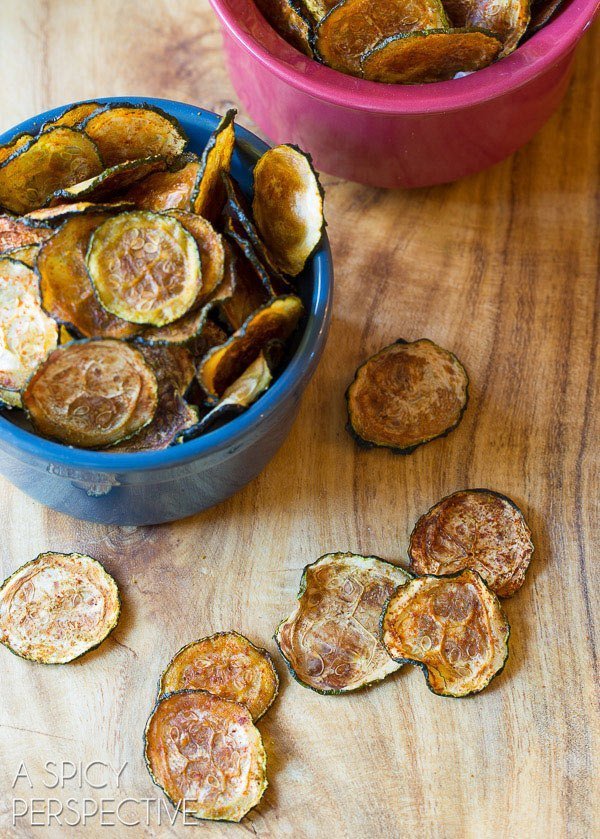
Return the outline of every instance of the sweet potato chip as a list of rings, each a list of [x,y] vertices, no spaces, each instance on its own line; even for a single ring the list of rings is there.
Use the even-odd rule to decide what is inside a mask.
[[[58,191],[53,198],[52,204],[59,204],[84,200],[94,202],[105,200],[125,190],[153,173],[163,171],[166,167],[165,159],[159,156],[153,156],[146,158],[119,163],[103,171],[98,175]]]
[[[465,369],[454,355],[425,338],[411,343],[400,340],[378,352],[360,366],[346,394],[349,420],[348,428],[360,444],[366,447],[376,446],[389,448],[400,453],[409,453],[420,445],[450,432],[460,422],[468,401],[468,379]]]
[[[40,226],[34,226],[30,224],[25,220],[6,215],[0,215],[0,252],[5,252],[15,248],[40,243],[52,235],[53,231],[50,227]]]
[[[399,668],[386,652],[379,641],[379,622],[385,603],[397,587],[405,584],[411,578],[404,569],[376,557],[367,557],[346,553],[334,553],[322,557],[314,563],[305,567],[301,580],[297,606],[293,613],[277,627],[276,641],[292,675],[301,684],[323,694],[335,694],[355,690],[382,679]]]
[[[140,182],[129,188],[124,197],[132,202],[140,209],[148,210],[156,212],[174,209],[189,210],[191,206],[191,197],[198,174],[200,164],[197,159],[192,159],[180,168],[173,171],[158,172],[150,175]]]
[[[277,32],[295,48],[306,55],[312,58],[312,50],[310,44],[313,32],[312,20],[303,0],[256,0],[256,4],[263,15]]]
[[[363,55],[361,62],[363,77],[369,80],[393,84],[419,84],[452,79],[457,73],[482,69],[499,57],[502,46],[501,41],[491,33],[473,29],[459,29],[437,30],[433,30],[397,35],[385,39]]]
[[[503,42],[499,57],[505,56],[514,50],[527,28],[530,18],[530,5],[529,0],[444,0],[444,5],[453,25],[458,28],[478,28],[496,36]]]
[[[222,238],[215,230],[209,221],[196,214],[176,209],[168,210],[166,215],[176,219],[193,237],[197,245],[200,256],[202,280],[200,299],[205,300],[210,297],[223,279],[225,255]]]
[[[211,135],[203,152],[194,189],[192,195],[191,204],[194,212],[204,217],[214,224],[218,218],[226,201],[226,193],[222,178],[222,173],[229,174],[231,160],[235,144],[235,130],[234,121],[237,111],[231,108],[221,120]]]
[[[478,573],[467,569],[457,575],[442,577],[424,577],[416,579],[397,589],[389,601],[381,622],[382,641],[390,656],[400,664],[409,663],[421,666],[426,675],[428,686],[438,695],[460,697],[479,692],[503,669],[508,656],[509,625],[498,599],[487,587]]]
[[[46,123],[42,128],[40,133],[50,130],[54,127],[59,126],[64,126],[74,128],[80,127],[85,120],[93,113],[103,107],[98,102],[84,102],[68,108],[58,116]]]

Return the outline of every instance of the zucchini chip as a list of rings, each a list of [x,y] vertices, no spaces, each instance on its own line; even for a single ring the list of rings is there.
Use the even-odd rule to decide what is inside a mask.
[[[460,28],[474,28],[482,30],[498,37],[502,43],[502,47],[498,57],[503,57],[514,51],[525,32],[530,20],[530,0],[444,0],[444,5],[453,25]]]
[[[167,695],[158,701],[150,716],[145,729],[145,758],[147,767],[154,783],[159,786],[177,809],[185,808],[185,813],[197,818],[238,822],[259,802],[267,785],[266,770],[266,755],[260,733],[254,724],[248,710],[238,703],[199,690],[185,690]]]
[[[198,159],[193,159],[180,168],[174,171],[156,172],[130,188],[124,197],[131,201],[140,209],[148,210],[156,212],[174,209],[189,210],[191,206],[191,197],[198,174],[199,168],[199,163]]]
[[[496,595],[491,592],[477,572],[465,570],[456,575],[444,577],[424,577],[416,579],[397,589],[388,602],[381,621],[381,635],[383,643],[389,654],[399,664],[409,663],[420,666],[424,670],[429,688],[438,695],[460,697],[480,692],[504,668],[508,655],[509,624]]]
[[[327,554],[303,569],[297,606],[293,613],[279,625],[275,639],[293,677],[301,684],[323,694],[338,694],[359,689],[382,679],[399,668],[382,647],[378,637],[380,617],[385,604],[396,588],[404,586],[411,577],[403,568],[376,557],[366,557],[349,553]]]
[[[83,130],[96,144],[106,166],[111,167],[117,164],[157,155],[172,161],[183,152],[187,144],[187,138],[178,122],[172,117],[160,109],[146,105],[124,105],[120,103],[109,105],[91,115],[83,124]]]
[[[0,291],[14,291],[18,294],[28,294],[39,302],[40,298],[38,280],[34,271],[22,261],[17,260],[7,253],[0,256]]]
[[[297,276],[302,270],[307,260],[320,243],[325,225],[323,211],[323,192],[310,157],[292,145],[281,145],[267,151],[259,160],[254,170],[254,187],[253,214],[260,234],[276,267],[292,276]]]
[[[563,4],[563,0],[533,0],[531,7],[531,16],[527,31],[528,34],[533,34],[541,29],[554,15]]]
[[[99,212],[116,213],[131,209],[133,206],[131,202],[121,201],[98,203],[86,201],[65,203],[47,207],[32,211],[24,217],[26,223],[36,226],[43,223],[53,224],[56,226],[60,224],[67,218],[73,216]]]
[[[87,118],[93,113],[103,107],[98,102],[83,102],[68,108],[57,117],[51,120],[42,127],[40,133],[50,130],[54,127],[59,126],[64,126],[74,128],[80,127]]]
[[[369,448],[375,446],[389,448],[398,453],[408,454],[418,446],[448,433],[458,425],[466,408],[468,400],[468,379],[465,369],[455,356],[427,339],[408,342],[401,339],[395,343],[382,349],[361,365],[346,393],[349,420],[348,428],[359,444]]]
[[[255,723],[273,703],[278,691],[279,681],[271,655],[264,649],[257,647],[241,634],[231,631],[218,633],[186,645],[173,658],[162,675],[159,685],[159,697],[181,690],[202,690],[219,697],[240,703],[248,709]]]
[[[223,280],[225,255],[222,237],[215,230],[209,221],[193,213],[175,209],[167,211],[166,215],[176,219],[193,237],[197,245],[200,256],[202,281],[201,298],[205,299],[211,295]]]
[[[471,29],[461,29],[433,30],[396,35],[383,40],[372,49],[364,54],[361,63],[364,79],[392,84],[420,84],[451,79],[459,72],[475,71],[486,67],[499,57],[502,44],[496,36],[486,31]]]
[[[192,193],[191,204],[193,211],[197,214],[203,216],[214,224],[220,215],[226,200],[226,192],[222,178],[222,173],[229,174],[231,160],[235,144],[235,131],[234,120],[237,113],[236,109],[229,109],[209,138],[202,155],[195,185]]]
[[[56,348],[37,369],[22,394],[23,403],[37,432],[69,445],[84,448],[103,448],[132,436],[152,421],[157,407],[157,378],[139,350],[126,343],[113,339],[92,339],[83,341],[74,341]]]
[[[311,16],[306,7],[304,0],[256,0],[256,4],[265,18],[278,33],[295,48],[309,57],[313,55],[311,44],[313,29]]]
[[[87,270],[85,259],[88,246],[93,231],[106,221],[108,217],[105,213],[83,213],[67,219],[51,238],[46,241],[38,254],[37,269],[43,309],[59,322],[71,326],[80,337],[103,337],[126,338],[139,333],[140,327],[120,319],[109,313],[100,305],[94,293]]]
[[[198,379],[201,386],[211,401],[217,401],[229,386],[238,379],[264,348],[273,340],[286,340],[294,331],[305,309],[301,301],[297,296],[289,295],[274,299],[251,315],[240,329],[234,333],[226,343],[209,351],[202,361],[198,370]]]
[[[39,244],[31,244],[10,249],[1,254],[0,257],[8,257],[24,264],[28,267],[33,269],[35,266],[37,258],[41,245]]]
[[[334,69],[357,76],[361,75],[361,57],[383,39],[401,33],[430,29],[447,28],[448,21],[440,0],[360,0],[342,0],[322,19],[317,27],[314,48],[321,61]]]
[[[22,134],[8,143],[0,146],[0,164],[7,160],[10,157],[17,151],[26,145],[32,140],[34,139],[32,135],[28,134]]]
[[[6,580],[0,589],[0,642],[18,656],[41,664],[67,664],[100,645],[117,625],[120,613],[120,600],[116,582],[99,562],[87,555],[46,552],[21,567]]]
[[[514,502],[502,494],[486,489],[461,490],[441,500],[419,519],[411,534],[409,550],[412,571],[418,575],[447,575],[469,568],[478,572],[492,591],[499,597],[511,597],[523,584],[533,551],[530,531],[520,510]]]
[[[146,158],[119,163],[103,171],[98,175],[58,191],[55,195],[52,203],[59,204],[66,202],[77,202],[82,200],[93,202],[108,198],[125,190],[155,172],[162,172],[166,167],[166,162],[164,158],[159,156],[151,156]]]
[[[182,346],[160,346],[140,345],[139,349],[146,361],[155,372],[160,392],[161,386],[172,385],[180,395],[184,395],[194,380],[195,376],[195,367],[192,354],[188,349]]]
[[[125,320],[159,326],[175,321],[187,312],[198,297],[202,288],[201,261],[195,240],[176,219],[146,211],[133,211],[124,213],[109,219],[93,232],[86,259],[88,271],[100,303],[109,312]]]
[[[96,147],[89,137],[77,130],[58,126],[32,140],[0,165],[0,205],[12,212],[23,214],[44,206],[56,190],[66,187],[100,173],[103,166]]]
[[[51,228],[42,226],[32,226],[25,220],[6,215],[0,215],[0,252],[4,252],[25,246],[41,243],[52,235],[53,231]]]
[[[226,250],[226,264],[225,271],[230,274],[232,293],[221,302],[219,306],[221,316],[234,332],[238,330],[252,313],[265,304],[272,295],[267,291],[260,275],[234,242]]]

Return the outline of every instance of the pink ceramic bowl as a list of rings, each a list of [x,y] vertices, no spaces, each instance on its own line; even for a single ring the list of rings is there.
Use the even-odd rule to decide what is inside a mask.
[[[251,0],[209,0],[221,21],[225,54],[231,80],[243,105],[272,142],[293,142],[311,153],[318,169],[340,177],[380,187],[417,187],[452,181],[485,168],[505,158],[528,141],[552,114],[566,91],[572,69],[575,48],[597,12],[600,0],[570,0],[551,22],[508,57],[467,77],[445,82],[413,86],[394,86],[360,80],[327,68],[296,51],[271,28]]]

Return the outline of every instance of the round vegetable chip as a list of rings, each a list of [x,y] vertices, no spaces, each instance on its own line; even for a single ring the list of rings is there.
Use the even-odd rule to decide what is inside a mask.
[[[120,601],[116,583],[99,562],[89,556],[75,553],[67,554],[47,552],[21,567],[6,580],[0,589],[0,641],[18,656],[43,664],[65,664],[85,654],[103,642],[117,624],[120,612]]]
[[[321,241],[324,228],[323,203],[323,193],[309,157],[294,146],[282,145],[269,150],[260,158],[254,170],[254,189],[253,212],[260,234],[274,262],[279,269],[293,276],[299,275],[306,261]]]
[[[103,171],[98,175],[58,191],[52,202],[57,204],[66,201],[79,201],[83,199],[89,201],[98,201],[119,193],[151,174],[164,170],[166,166],[165,158],[158,156],[151,156],[146,158],[119,163]]]
[[[10,157],[17,151],[34,139],[32,135],[26,134],[22,134],[8,143],[0,146],[0,164],[7,160]]]
[[[562,5],[565,0],[536,0],[531,4],[531,19],[527,31],[528,34],[533,34],[541,29],[554,15]]]
[[[410,537],[409,553],[412,571],[419,575],[446,575],[470,568],[478,572],[491,590],[501,597],[507,597],[515,593],[523,583],[533,550],[530,531],[519,508],[507,496],[485,489],[475,489],[456,492],[440,501],[419,519]]]
[[[378,352],[358,368],[355,378],[346,393],[350,430],[361,445],[387,447],[400,453],[409,453],[422,444],[446,434],[458,425],[468,401],[468,379],[465,369],[454,355],[425,338],[411,343],[400,340]]]
[[[457,575],[445,577],[425,577],[413,580],[396,591],[389,601],[381,622],[383,644],[392,658],[399,663],[411,663],[421,666],[425,671],[428,685],[433,692],[441,695],[459,697],[481,691],[503,668],[508,656],[509,625],[498,599],[487,587],[479,574],[471,570],[465,570]]]
[[[412,577],[401,568],[376,557],[367,557],[346,553],[337,553],[324,556],[303,570],[296,610],[278,626],[276,641],[293,677],[302,684],[320,693],[333,694],[355,690],[382,679],[399,668],[386,653],[379,640],[379,622],[384,605],[397,586],[403,586]]]
[[[503,45],[500,53],[500,57],[507,55],[515,49],[526,30],[530,19],[530,0],[445,0],[445,8],[455,27],[478,28],[497,36],[501,40]]]
[[[218,219],[226,199],[226,192],[222,178],[223,174],[229,173],[233,151],[235,146],[235,130],[234,121],[237,111],[233,108],[227,112],[211,135],[202,155],[195,185],[192,193],[191,206],[194,212],[203,216],[213,223]]]
[[[89,201],[80,201],[78,202],[57,204],[29,212],[24,218],[27,223],[35,225],[46,223],[50,225],[58,226],[67,218],[78,215],[103,212],[118,213],[133,207],[132,202],[120,201],[97,203]]]
[[[87,261],[88,271],[100,302],[107,311],[125,320],[159,326],[173,322],[186,313],[197,299],[202,287],[201,264],[197,245],[194,239],[177,220],[168,216],[142,211],[132,211],[111,218],[94,231],[88,248]]]
[[[442,5],[438,0],[342,0],[320,22],[316,30],[315,49],[322,61],[332,68],[355,75],[361,75],[361,56],[386,37],[417,30],[444,28],[449,24]]]
[[[0,257],[0,291],[7,291],[14,290],[20,294],[24,293],[28,294],[39,301],[40,297],[39,292],[38,280],[34,271],[27,265],[11,256],[5,254]]]
[[[24,264],[31,269],[35,268],[37,258],[41,245],[39,244],[31,244],[13,248],[12,248],[4,252],[1,256],[5,256],[15,260]]]
[[[310,45],[312,33],[312,19],[305,6],[304,0],[257,0],[257,5],[264,16],[278,33],[297,49],[311,58],[312,52]]]
[[[64,111],[57,117],[51,120],[43,126],[40,133],[50,130],[57,126],[78,127],[93,113],[102,107],[98,102],[84,102],[73,106]]]
[[[157,212],[172,209],[189,210],[192,193],[199,169],[199,163],[198,159],[192,159],[182,167],[174,171],[158,172],[150,175],[140,182],[128,189],[125,197],[133,202],[138,208]]]
[[[187,815],[205,819],[239,822],[260,800],[267,785],[266,772],[266,756],[260,733],[253,723],[249,712],[244,706],[203,691],[186,690],[168,695],[158,701],[147,723],[145,733],[145,756],[148,769],[153,780],[162,789],[173,804]]]
[[[193,237],[196,242],[200,256],[202,280],[201,298],[205,298],[212,294],[224,277],[224,269],[225,255],[222,237],[215,230],[207,220],[193,213],[176,209],[168,210],[167,215],[176,219]]]
[[[27,223],[27,220],[20,219],[7,215],[0,215],[0,251],[5,252],[18,247],[22,247],[33,244],[38,244],[51,236],[53,232],[52,228],[40,226],[33,226]]]
[[[41,434],[71,445],[86,448],[102,448],[132,436],[153,419],[157,405],[157,381],[154,373],[138,350],[126,343],[112,339],[96,339],[84,341],[75,341],[58,347],[37,369],[23,392],[23,403],[36,430]]]
[[[278,677],[271,657],[267,651],[254,645],[245,637],[235,632],[223,632],[189,644],[181,649],[171,661],[160,679],[159,696],[185,689],[204,690],[214,695],[240,703],[247,708],[255,721],[263,715],[275,699],[278,689]]]
[[[459,72],[475,71],[488,66],[499,56],[502,45],[500,40],[489,32],[472,29],[432,30],[396,35],[385,39],[363,55],[361,62],[363,77],[369,80],[393,84],[419,84],[451,79]]]

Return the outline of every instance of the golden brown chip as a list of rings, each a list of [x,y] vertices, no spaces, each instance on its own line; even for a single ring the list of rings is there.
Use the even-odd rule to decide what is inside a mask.
[[[192,195],[191,204],[194,212],[215,223],[219,217],[226,200],[226,192],[222,178],[223,173],[229,173],[232,156],[235,144],[235,130],[234,121],[237,111],[232,109],[227,112],[211,135],[202,155],[196,181]]]
[[[98,203],[87,201],[80,202],[66,203],[47,207],[28,213],[24,218],[26,222],[32,225],[37,225],[45,222],[56,226],[62,223],[66,218],[87,213],[97,213],[101,212],[112,213],[118,213],[134,207],[131,202],[119,201]]]
[[[263,15],[277,32],[294,47],[308,56],[312,57],[312,50],[310,44],[313,32],[312,19],[302,0],[256,0],[256,4]]]
[[[139,351],[130,345],[114,339],[94,339],[73,342],[57,347],[37,369],[22,394],[23,403],[37,432],[70,445],[85,448],[100,448],[114,444],[135,434],[152,420],[157,406],[157,382],[155,374]]]
[[[221,316],[234,331],[238,330],[252,313],[265,304],[271,296],[268,292],[253,266],[236,244],[233,243],[226,248],[225,273],[230,275],[232,294],[222,301],[219,306]]]
[[[177,220],[193,237],[196,242],[200,256],[202,280],[200,299],[205,301],[212,294],[223,279],[225,255],[222,237],[215,230],[209,221],[196,214],[177,209],[167,211],[167,215]]]
[[[14,291],[18,294],[25,293],[31,296],[39,302],[40,298],[39,288],[37,276],[31,267],[7,254],[0,255],[0,291]]]
[[[0,205],[14,213],[26,213],[44,206],[55,191],[98,174],[103,168],[96,146],[86,135],[77,130],[58,126],[37,137],[0,165]]]
[[[361,75],[361,57],[384,39],[399,33],[430,29],[445,28],[449,25],[440,0],[345,0],[336,5],[320,22],[316,30],[315,49],[321,60],[330,67],[354,75]]]
[[[148,210],[156,212],[174,209],[189,210],[191,206],[191,198],[199,169],[199,160],[193,159],[188,162],[181,168],[174,171],[158,172],[149,176],[129,189],[124,197],[132,202],[140,209]]]
[[[197,245],[191,234],[175,219],[163,214],[156,214],[145,211],[133,211],[124,213],[109,219],[93,232],[86,259],[87,269],[100,302],[105,309],[118,317],[131,322],[159,326],[173,322],[184,315],[198,298],[202,288],[201,262]]]
[[[425,338],[410,343],[401,340],[379,351],[360,366],[346,394],[350,430],[361,445],[386,447],[401,453],[409,453],[422,444],[446,434],[458,425],[468,402],[468,379],[465,369],[454,355]]]
[[[33,136],[29,134],[23,134],[11,140],[9,143],[0,146],[0,164],[1,164],[14,154],[14,153],[33,140]]]
[[[119,593],[115,582],[99,562],[87,555],[53,553],[41,553],[35,560],[22,566],[5,581],[0,589],[0,642],[20,657],[44,664],[65,664],[83,655],[101,644],[117,624],[120,612]]]
[[[171,661],[162,675],[159,685],[159,698],[163,695],[186,689],[204,690],[214,695],[240,703],[248,709],[254,721],[263,716],[277,695],[279,680],[270,654],[265,650],[254,645],[246,638],[236,632],[222,632],[189,644],[181,649]]]
[[[480,576],[472,570],[466,570],[457,575],[445,577],[423,577],[412,581],[397,590],[389,601],[381,623],[383,643],[389,654],[399,663],[417,664],[424,669],[430,690],[440,695],[460,697],[479,692],[503,669],[508,656],[508,642],[510,627],[497,597],[489,590]]]
[[[232,383],[243,373],[270,341],[275,339],[284,341],[293,333],[304,311],[303,305],[299,298],[291,295],[274,299],[253,314],[245,323],[224,345],[216,347],[209,352],[202,361],[198,370],[198,378],[201,386],[210,399],[217,400]]]
[[[59,322],[71,325],[81,337],[103,337],[126,338],[138,334],[140,327],[112,315],[101,306],[94,293],[87,270],[85,259],[91,235],[109,217],[104,213],[85,213],[68,218],[49,240],[45,242],[38,255],[37,269],[39,277],[43,308]]]
[[[53,231],[50,227],[32,225],[25,220],[6,215],[0,215],[0,251],[5,252],[15,248],[41,243],[52,235]]]
[[[399,668],[386,653],[379,640],[379,621],[385,604],[396,588],[411,579],[404,569],[376,557],[367,557],[346,553],[334,553],[322,557],[314,563],[305,567],[301,580],[297,606],[293,613],[277,627],[276,641],[293,677],[302,684],[320,693],[339,693],[355,690],[382,679]]]
[[[491,590],[501,597],[508,597],[515,593],[523,584],[533,551],[530,531],[519,508],[504,495],[485,489],[475,489],[456,492],[440,501],[419,519],[411,535],[409,551],[412,571],[419,575],[447,575],[469,568],[478,572]]]
[[[444,5],[453,25],[458,28],[477,28],[497,36],[503,43],[499,57],[505,56],[514,50],[527,28],[530,18],[530,5],[529,0],[444,0]]]
[[[182,809],[189,816],[206,819],[239,822],[260,800],[267,785],[266,772],[266,756],[260,734],[246,708],[238,703],[215,696],[207,692],[189,690],[171,694],[158,701],[147,723],[145,733],[145,759],[151,777],[178,809]]]
[[[471,29],[454,29],[450,30],[432,30],[394,36],[381,41],[376,47],[364,54],[361,63],[363,74],[366,79],[391,84],[419,84],[451,79],[459,72],[475,71],[486,67],[499,56],[502,45],[498,38],[487,32]]]
[[[5,256],[23,263],[30,268],[34,268],[41,245],[39,244],[31,244],[9,249],[0,255]]]
[[[84,131],[96,143],[105,165],[110,167],[123,162],[135,160],[150,156],[159,155],[171,162],[183,152],[187,144],[187,139],[177,121],[168,114],[157,108],[146,105],[129,105],[118,103],[109,105],[102,110],[91,115],[83,124]]]
[[[267,151],[259,160],[254,170],[254,196],[252,208],[258,230],[272,260],[280,270],[292,276],[298,275],[321,240],[324,227],[323,204],[323,193],[310,158],[297,148],[289,145],[281,145]]]
[[[195,367],[192,353],[186,347],[174,345],[156,346],[139,344],[138,347],[143,356],[155,373],[159,387],[170,384],[182,395],[186,393],[195,378]]]
[[[93,113],[102,107],[98,102],[84,102],[70,107],[57,117],[51,120],[43,126],[40,133],[50,130],[54,127],[59,126],[63,126],[75,128],[80,127],[85,120]]]
[[[59,205],[65,202],[85,201],[96,202],[109,198],[120,193],[153,173],[162,172],[166,167],[166,160],[159,156],[152,156],[141,159],[123,162],[103,170],[100,174],[61,190],[56,193],[52,201],[53,205]]]

